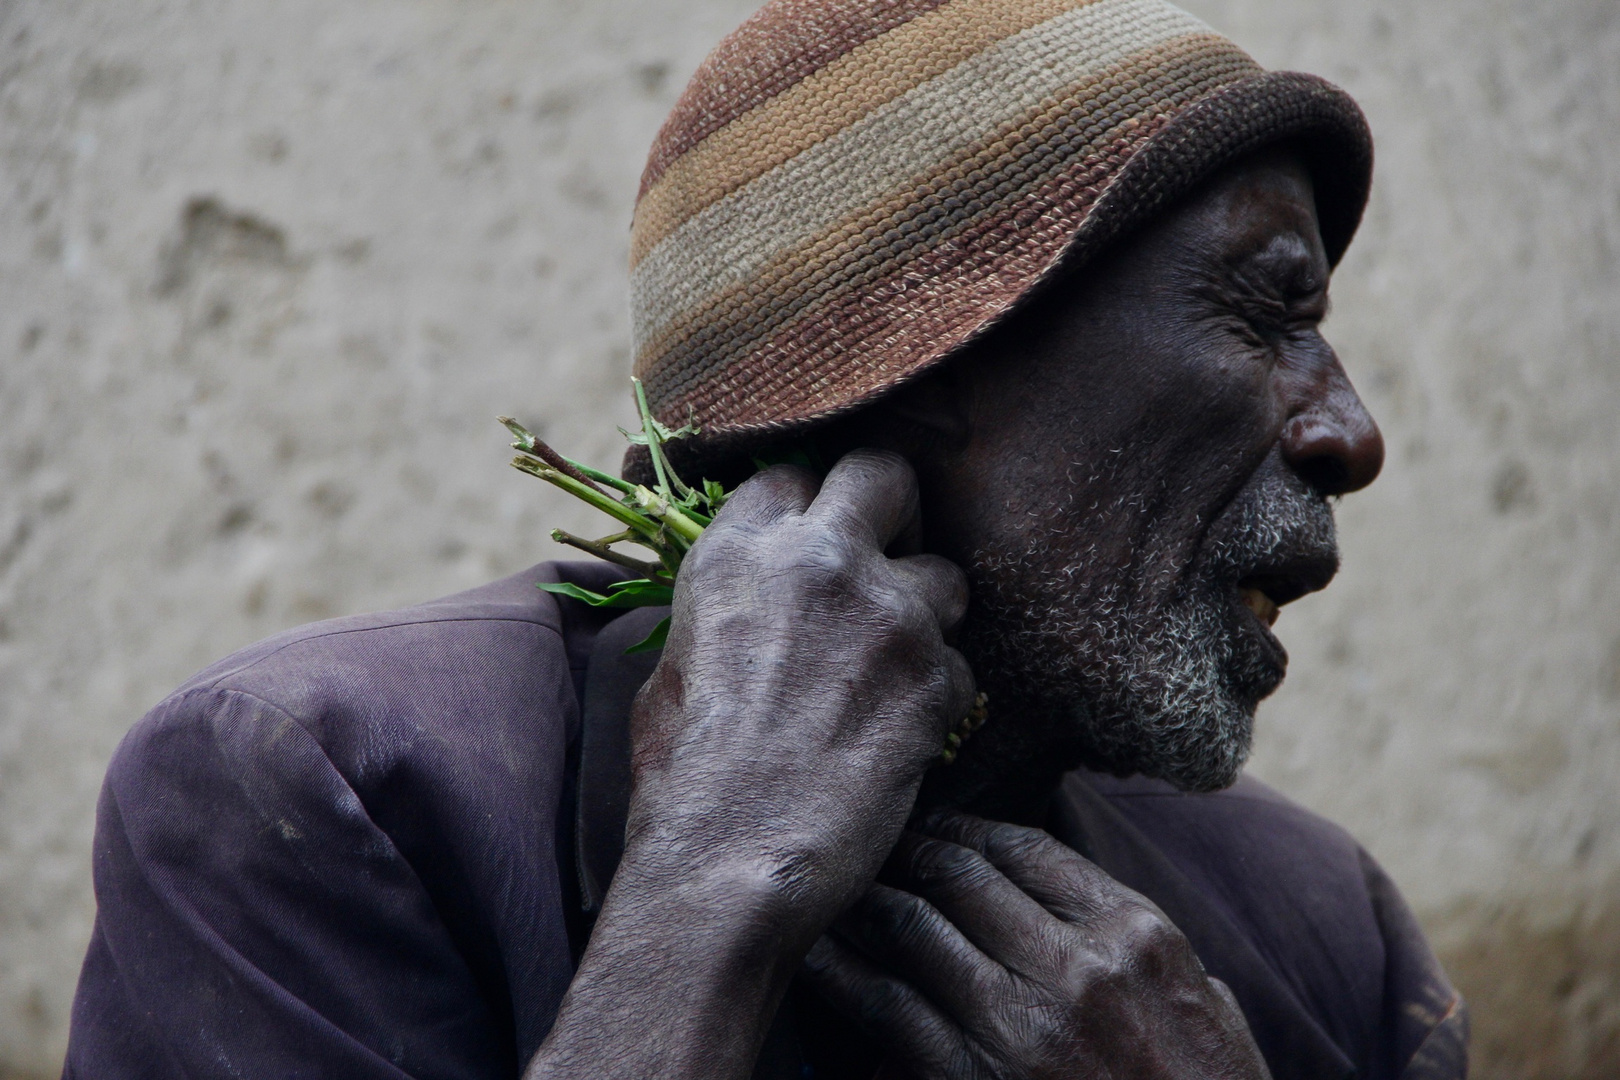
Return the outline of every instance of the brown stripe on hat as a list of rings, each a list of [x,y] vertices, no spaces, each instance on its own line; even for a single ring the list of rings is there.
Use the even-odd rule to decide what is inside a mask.
[[[657,180],[644,190],[635,210],[630,259],[632,267],[676,225],[763,174],[863,118],[874,109],[906,93],[1005,38],[1096,0],[955,0],[862,43],[773,98],[719,128],[670,163]],[[917,37],[927,37],[927,49],[917,48]]]
[[[654,145],[638,209],[632,287],[637,362],[655,412],[672,422],[694,412],[705,429],[682,453],[698,456],[810,423],[873,398],[927,368],[1010,312],[1062,266],[1077,266],[1239,154],[1285,138],[1300,148],[1314,179],[1325,244],[1335,263],[1355,230],[1370,182],[1371,148],[1363,116],[1342,92],[1309,75],[1265,74],[1234,46],[1163,0],[954,0],[949,4],[874,0],[773,0],[702,66]]]
[[[640,184],[643,193],[660,177],[668,164],[714,132],[867,40],[939,6],[949,0],[885,0],[879,3],[846,4],[821,0],[781,0],[766,5],[718,45],[703,62],[657,136]]]

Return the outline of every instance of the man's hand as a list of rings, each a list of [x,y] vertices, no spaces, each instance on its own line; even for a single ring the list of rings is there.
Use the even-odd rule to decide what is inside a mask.
[[[935,556],[886,557],[918,531],[918,495],[911,467],[895,454],[858,451],[843,458],[820,485],[808,471],[785,467],[769,469],[740,486],[682,563],[666,649],[632,710],[633,787],[624,854],[554,1028],[527,1072],[531,1080],[543,1077],[747,1077],[781,995],[810,945],[836,915],[867,890],[910,814],[923,773],[940,752],[950,726],[971,707],[974,686],[966,660],[945,642],[967,608],[966,579],[955,566]]]
[[[642,872],[680,876],[693,865],[762,885],[775,894],[798,925],[779,929],[806,933],[801,949],[868,886],[903,828],[925,769],[938,756],[950,726],[971,708],[974,681],[965,659],[944,640],[964,615],[968,592],[962,571],[935,555],[886,558],[885,551],[918,531],[918,496],[912,468],[896,454],[862,451],[845,456],[820,485],[805,469],[775,467],[742,484],[682,564],[667,649],[632,711],[634,785],[624,861]]]
[[[1263,1079],[1269,1075],[1237,1004],[1223,983],[1207,976],[1186,939],[1156,907],[1044,832],[947,813],[930,818],[923,832],[906,831],[877,884],[810,952],[805,972],[813,985],[887,1046],[895,1060],[923,1080],[1039,1080],[1086,1077]]]

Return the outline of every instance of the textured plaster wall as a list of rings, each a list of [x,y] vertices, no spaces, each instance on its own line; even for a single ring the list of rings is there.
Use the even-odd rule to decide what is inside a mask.
[[[555,555],[545,529],[591,522],[509,469],[495,413],[511,411],[592,461],[615,462],[626,410],[625,236],[642,155],[664,111],[707,47],[752,7],[746,0],[280,0],[0,0],[0,1075],[46,1075],[59,1066],[75,974],[93,917],[88,854],[96,793],[107,756],[130,723],[193,669],[260,636],[311,619],[427,599]],[[1620,1073],[1620,493],[1620,8],[1611,0],[1188,0],[1267,64],[1317,71],[1347,86],[1366,107],[1379,141],[1379,179],[1367,223],[1338,277],[1331,335],[1386,431],[1391,454],[1382,480],[1342,505],[1346,569],[1331,591],[1284,613],[1295,674],[1263,712],[1255,771],[1355,831],[1402,883],[1475,1006],[1480,1076],[1596,1077]]]

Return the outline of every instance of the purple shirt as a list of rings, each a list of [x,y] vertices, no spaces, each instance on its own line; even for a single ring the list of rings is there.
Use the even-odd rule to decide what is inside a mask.
[[[485,1078],[516,1077],[548,1032],[618,856],[628,781],[624,717],[655,656],[623,657],[661,612],[598,612],[534,589],[534,581],[570,580],[599,589],[617,573],[603,564],[546,564],[475,590],[398,612],[351,617],[298,628],[246,649],[196,675],[134,726],[113,757],[99,804],[93,866],[99,911],[75,1001],[65,1077]],[[1392,884],[1347,834],[1249,779],[1218,795],[1179,795],[1163,784],[1073,773],[1055,803],[1049,829],[1126,884],[1150,896],[1187,934],[1208,968],[1232,987],[1278,1080],[1287,1077],[1453,1078],[1464,1075],[1465,1013]]]

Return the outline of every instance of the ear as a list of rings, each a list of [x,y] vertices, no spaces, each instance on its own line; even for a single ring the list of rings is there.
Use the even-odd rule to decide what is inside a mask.
[[[899,388],[879,403],[876,411],[920,429],[927,438],[938,441],[946,450],[954,450],[966,445],[971,435],[970,383],[959,366],[948,362]]]

